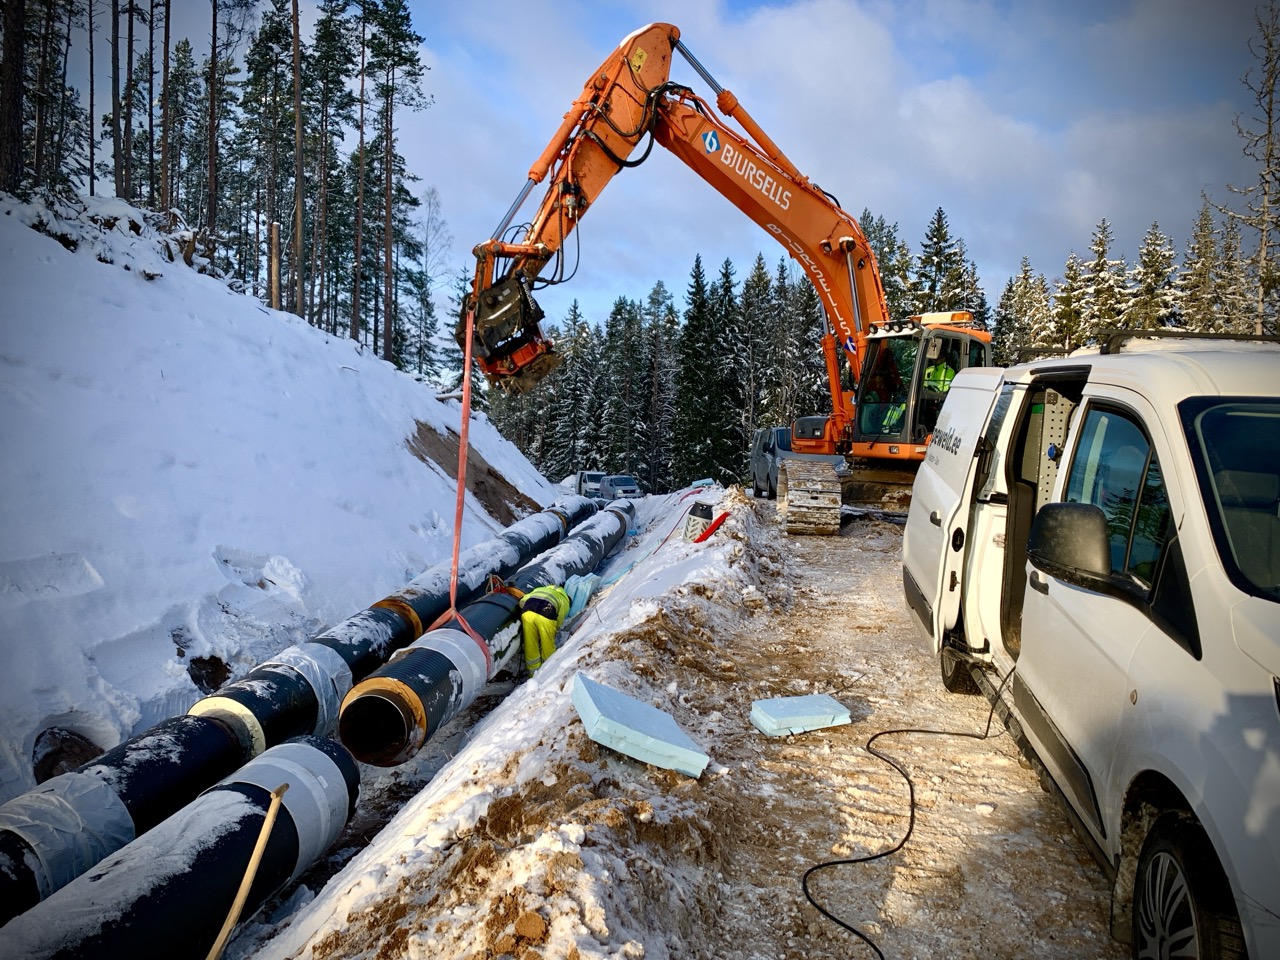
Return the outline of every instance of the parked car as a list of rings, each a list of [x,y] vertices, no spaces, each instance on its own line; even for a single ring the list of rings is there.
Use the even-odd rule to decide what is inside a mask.
[[[790,443],[790,427],[768,427],[759,429],[755,432],[749,460],[752,486],[755,497],[759,498],[763,495],[771,499],[776,497],[778,473],[778,448],[789,449]]]
[[[815,454],[798,454],[791,449],[791,428],[784,425],[758,429],[754,434],[749,463],[753,493],[758,498],[765,496],[772,500],[777,497],[779,464],[782,460],[791,459],[826,461],[842,467],[846,462],[844,457]]]
[[[598,497],[600,493],[600,482],[607,475],[601,471],[578,471],[575,480],[575,490],[578,495],[589,497]]]
[[[643,495],[638,483],[633,477],[626,475],[610,475],[604,477],[599,484],[599,497],[608,500],[626,498],[637,498]]]
[[[1139,956],[1280,957],[1280,431],[1280,343],[1162,338],[1158,343],[1115,337],[1100,351],[999,369],[960,370],[953,381],[915,485],[904,535],[903,588],[950,691],[971,691],[975,684],[1009,708],[1011,730],[1049,778],[1112,883],[1112,932]]]

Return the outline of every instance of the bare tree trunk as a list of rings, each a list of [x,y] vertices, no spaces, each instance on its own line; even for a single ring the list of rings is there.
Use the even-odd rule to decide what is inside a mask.
[[[54,6],[50,4],[46,7],[44,23],[41,29],[37,68],[35,103],[35,122],[33,176],[34,184],[38,187],[44,184],[45,178],[48,118],[47,113],[49,93],[50,50],[54,17]]]
[[[216,160],[217,138],[217,112],[218,96],[217,92],[218,34],[218,0],[211,0],[212,14],[211,44],[208,89],[209,111],[208,134],[208,191],[206,217],[206,226],[211,254],[211,260],[216,228],[217,198],[217,167]]]
[[[123,137],[125,197],[130,200],[134,200],[133,139],[134,64],[134,30],[136,10],[135,0],[129,0],[127,18],[127,36],[124,117],[124,133]]]
[[[354,246],[354,274],[352,294],[352,306],[350,334],[352,339],[360,341],[360,291],[362,270],[363,196],[364,190],[365,168],[364,134],[365,128],[364,107],[365,103],[366,37],[366,25],[363,15],[361,21],[361,50],[359,132],[358,149],[358,176],[356,206]]]
[[[281,310],[281,269],[280,256],[281,252],[280,239],[280,224],[274,221],[270,223],[269,236],[270,253],[268,267],[268,282],[270,290],[270,299],[271,307],[276,310]]]
[[[112,24],[111,37],[112,60],[111,65],[113,161],[114,191],[116,197],[123,197],[125,188],[123,182],[124,167],[123,162],[120,99],[121,86],[120,82],[119,19],[120,15],[119,0],[112,0],[111,7]]]
[[[156,0],[150,0],[148,27],[148,106],[147,117],[148,139],[148,205],[150,209],[156,209],[155,131],[154,116],[155,94],[155,78],[156,72],[154,64],[155,40],[154,31]]]
[[[72,42],[73,10],[69,5],[66,12],[66,29],[61,60],[61,72],[58,99],[59,107],[59,116],[58,131],[52,161],[52,170],[57,171],[62,170],[66,154],[65,143],[69,104],[69,98],[64,95],[67,85],[69,57]]]
[[[89,84],[88,128],[89,136],[89,196],[96,196],[96,129],[97,123],[95,105],[95,85],[94,81],[95,67],[94,42],[94,0],[88,0],[88,28]]]
[[[23,168],[22,131],[25,46],[25,0],[5,0],[3,9],[4,21],[3,60],[0,64],[0,190],[15,192],[21,187]]]
[[[384,241],[384,336],[383,359],[393,361],[394,322],[393,301],[394,276],[393,268],[394,224],[393,195],[394,165],[393,122],[395,73],[392,67],[388,80],[385,107],[384,146],[384,196],[385,218]]]
[[[304,181],[303,170],[303,127],[301,89],[301,62],[299,28],[299,0],[293,0],[292,7],[293,45],[293,80],[295,124],[295,223],[293,249],[293,257],[296,285],[296,313],[305,319],[307,315],[304,297],[303,242]]]
[[[171,211],[174,205],[170,177],[170,140],[171,136],[170,83],[170,0],[164,0],[164,14],[163,53],[164,58],[162,78],[161,135],[161,205],[166,212]],[[169,229],[173,228],[174,224],[170,214]]]

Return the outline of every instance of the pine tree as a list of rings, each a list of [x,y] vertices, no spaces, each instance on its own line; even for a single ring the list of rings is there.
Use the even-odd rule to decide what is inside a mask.
[[[1235,123],[1237,132],[1245,142],[1243,153],[1258,164],[1258,180],[1246,188],[1228,187],[1245,198],[1246,213],[1220,208],[1228,220],[1251,227],[1258,235],[1258,244],[1251,268],[1256,279],[1253,332],[1275,331],[1280,310],[1280,137],[1280,100],[1277,96],[1277,82],[1280,78],[1280,3],[1270,0],[1266,6],[1255,8],[1256,35],[1249,40],[1249,49],[1256,62],[1241,78],[1252,96],[1255,112],[1247,127],[1237,115]]]
[[[1157,223],[1153,223],[1144,237],[1137,261],[1129,275],[1130,298],[1123,314],[1122,326],[1132,329],[1152,329],[1175,325],[1178,315],[1175,257],[1172,241],[1160,231]]]
[[[1052,334],[1048,341],[1037,345],[1059,347],[1068,353],[1085,343],[1085,315],[1086,285],[1084,264],[1073,250],[1065,262],[1063,275],[1056,283],[1052,314]]]
[[[715,349],[705,360],[712,392],[710,407],[715,426],[711,436],[710,474],[726,486],[740,479],[745,471],[751,436],[745,433],[741,412],[745,402],[745,384],[741,369],[742,348],[746,338],[741,302],[736,290],[736,271],[728,257],[722,263],[720,272],[709,291],[715,338]]]
[[[1024,348],[1052,346],[1051,320],[1048,285],[1044,277],[1035,273],[1028,257],[1023,256],[1019,274],[1007,283],[998,305],[996,327],[993,337],[993,352],[995,361],[1002,364],[1015,363],[1019,354]]]
[[[1006,366],[1015,363],[1021,350],[1027,345],[1028,333],[1016,312],[1013,278],[1008,278],[996,306],[992,343],[992,358],[995,365]]]
[[[1224,331],[1234,333],[1247,334],[1256,332],[1254,290],[1255,284],[1250,274],[1250,264],[1243,255],[1239,221],[1228,220],[1223,227],[1215,286],[1218,313],[1221,318]]]
[[[874,216],[865,207],[859,218],[859,223],[876,258],[890,318],[908,317],[917,313],[915,283],[912,277],[913,261],[909,246],[899,236],[899,228],[896,222],[891,225],[881,216]]]
[[[1118,328],[1124,308],[1129,299],[1125,284],[1126,268],[1124,259],[1111,259],[1109,255],[1113,237],[1111,225],[1104,217],[1095,229],[1090,246],[1094,258],[1086,267],[1084,276],[1083,331],[1086,342],[1098,341],[1108,331]]]
[[[707,475],[713,463],[711,412],[708,408],[711,399],[708,369],[715,362],[717,346],[708,286],[700,255],[696,255],[687,290],[683,329],[680,337],[676,383],[675,446],[675,478],[677,485],[683,485]]]
[[[649,428],[645,415],[650,391],[650,366],[647,356],[640,305],[620,296],[615,302],[605,325],[601,386],[603,401],[601,429],[605,461],[613,473],[644,474],[643,451],[647,449]]]
[[[965,265],[962,253],[951,233],[945,213],[939,206],[928,226],[918,261],[916,284],[918,296],[917,306],[921,312],[965,310]]]
[[[393,265],[395,190],[395,120],[398,108],[418,109],[426,105],[420,85],[424,70],[418,49],[424,39],[414,31],[406,0],[382,0],[376,19],[376,30],[370,41],[369,69],[378,77],[376,93],[380,100],[381,135],[383,139],[383,220],[384,324],[383,357],[389,359],[392,354],[393,331],[395,326],[393,279]]]
[[[1190,238],[1177,284],[1180,295],[1183,322],[1187,330],[1198,332],[1222,332],[1223,328],[1218,312],[1219,305],[1216,289],[1216,278],[1220,270],[1215,224],[1208,198],[1203,201]]]
[[[21,186],[24,172],[23,151],[23,128],[26,51],[26,0],[7,0],[3,9],[4,22],[3,55],[0,59],[0,190],[17,193]]]
[[[346,273],[335,269],[332,232],[341,225],[337,218],[331,223],[331,199],[341,183],[341,164],[337,151],[345,127],[354,124],[355,95],[350,88],[356,73],[357,56],[352,25],[344,16],[350,0],[322,0],[307,70],[316,101],[313,108],[316,119],[314,158],[316,187],[314,241],[312,247],[308,317],[333,332],[337,330],[337,310],[329,310],[330,300],[340,296],[340,291],[333,292],[330,277],[345,279]]]
[[[964,240],[957,240],[957,252],[962,264],[961,279],[961,296],[959,309],[968,311],[972,315],[974,323],[987,330],[990,326],[991,313],[985,292],[981,285],[976,263],[968,258]]]
[[[676,383],[680,326],[673,298],[662,282],[658,281],[650,291],[644,306],[644,336],[647,342],[650,370],[646,420],[649,426],[648,449],[645,454],[646,470],[640,478],[648,491],[656,493],[665,492],[675,487],[673,428],[676,406]]]
[[[757,427],[762,425],[760,418],[768,380],[773,375],[770,345],[772,329],[777,317],[770,275],[762,254],[758,253],[751,271],[743,285],[741,300],[742,333],[738,350],[740,379],[742,384],[741,433],[748,443]]]

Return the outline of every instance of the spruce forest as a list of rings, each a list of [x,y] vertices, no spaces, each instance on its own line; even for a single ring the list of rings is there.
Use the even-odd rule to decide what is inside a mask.
[[[197,38],[173,36],[170,17],[180,0],[4,0],[0,76],[0,191],[54,206],[74,207],[81,195],[114,195],[143,210],[179,242],[188,264],[336,336],[347,336],[436,389],[455,390],[463,361],[451,335],[473,272],[469,264],[449,263],[449,233],[438,189],[420,182],[397,149],[397,118],[431,105],[430,83],[406,0],[322,0],[311,36],[301,35],[297,0],[210,0],[207,34]],[[544,322],[564,363],[532,391],[516,397],[492,391],[476,398],[499,428],[553,481],[585,468],[633,474],[649,492],[667,491],[706,476],[725,483],[741,480],[753,431],[830,407],[820,344],[824,320],[814,288],[787,258],[736,264],[696,257],[681,291],[656,278],[644,302],[618,297],[607,317],[584,316],[575,301],[567,315]],[[1089,237],[1062,238],[1066,262],[1043,273],[1025,256],[992,303],[962,237],[939,207],[914,248],[896,222],[864,208],[858,219],[877,256],[891,316],[966,309],[993,332],[996,363],[1011,363],[1028,349],[1070,350],[1095,343],[1108,329],[1173,327],[1199,332],[1276,334],[1279,311],[1276,259],[1280,174],[1275,88],[1280,69],[1280,10],[1274,1],[1258,9],[1251,65],[1242,77],[1250,108],[1232,131],[1258,170],[1255,183],[1221,185],[1231,205],[1204,196],[1194,224],[1151,225],[1134,257],[1116,250],[1110,222],[1102,218]],[[67,81],[72,42],[87,43],[90,68],[87,92]],[[94,88],[94,62],[111,64],[109,90]]]

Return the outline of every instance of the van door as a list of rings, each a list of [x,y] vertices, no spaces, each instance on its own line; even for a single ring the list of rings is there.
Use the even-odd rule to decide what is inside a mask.
[[[923,463],[915,479],[905,532],[903,554],[903,584],[908,604],[915,613],[934,654],[940,650],[945,633],[955,626],[959,613],[969,511],[977,462],[978,444],[1002,382],[1004,371],[997,368],[964,369],[952,380]]]

